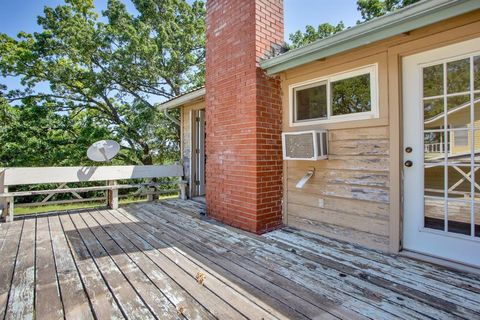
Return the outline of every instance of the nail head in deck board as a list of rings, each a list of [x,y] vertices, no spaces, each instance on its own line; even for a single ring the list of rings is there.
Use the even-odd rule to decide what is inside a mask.
[[[13,275],[18,252],[20,244],[20,240],[22,232],[24,221],[16,221],[8,223],[10,226],[6,234],[7,242],[6,240],[0,249],[1,264],[0,273],[0,319],[4,319],[7,308],[8,299],[11,288]]]
[[[163,294],[131,258],[126,250],[132,250],[124,242],[122,247],[117,243],[118,239],[110,236],[93,218],[89,212],[83,212],[79,214],[100,243],[115,262],[117,266],[122,272],[134,288],[137,293],[155,316],[162,319],[178,319],[178,312],[173,303],[166,298]],[[98,215],[102,212],[94,212]]]
[[[49,216],[48,218],[53,249],[56,264],[58,280],[60,284],[60,290],[66,318],[87,319],[94,319],[93,314],[80,277],[77,270],[73,257],[71,255],[67,241],[58,216]]]
[[[127,318],[136,319],[154,319],[154,316],[145,305],[133,288],[108,254],[98,242],[90,230],[77,213],[71,213],[70,216],[84,243],[115,296],[120,306]]]
[[[68,215],[62,215],[60,218],[61,223],[70,245],[70,250],[77,266],[81,277],[84,283],[86,292],[88,296],[94,312],[98,319],[123,319],[124,317],[107,285],[84,244],[79,234],[75,228],[72,221]]]
[[[359,278],[351,278],[346,282],[351,282],[352,286],[346,287],[344,283],[336,281],[336,277],[338,273],[334,270],[330,272],[320,265],[315,269],[314,273],[310,272],[303,266],[299,267],[296,261],[298,257],[292,256],[288,250],[273,249],[268,252],[262,249],[269,247],[266,243],[260,247],[253,243],[248,243],[249,239],[237,239],[236,247],[228,246],[228,249],[239,252],[247,258],[253,257],[257,259],[261,265],[269,265],[271,261],[276,265],[270,269],[274,272],[280,272],[284,270],[284,276],[294,279],[297,277],[303,279],[299,283],[313,290],[322,286],[322,282],[332,284],[330,295],[335,295],[335,290],[343,290],[344,293],[361,296],[365,302],[369,302],[368,296],[369,294],[375,299],[382,298],[382,301],[370,301],[370,303],[374,303],[379,307],[384,304],[385,311],[394,313],[405,318],[410,318],[422,316],[414,310],[428,307],[406,297],[404,302],[398,302],[397,297],[394,293],[369,283]],[[240,236],[235,237],[224,233],[221,237],[224,243],[231,243],[235,242],[236,238],[243,238]],[[437,313],[437,319],[447,319],[451,318],[451,314],[443,313],[434,309],[430,309],[430,313]],[[175,223],[175,219],[182,220],[182,225],[190,223],[190,219],[185,219],[180,215],[176,215],[169,221],[170,225]],[[257,248],[260,252],[259,253],[248,251],[241,252],[243,248]],[[388,315],[379,315],[376,311],[368,316],[387,318]],[[203,234],[215,228],[206,228],[202,230],[199,230],[199,234]],[[220,236],[213,234],[207,238],[213,241]],[[323,272],[328,277],[320,282],[317,277],[321,277]],[[170,212],[166,210],[162,210],[162,217]],[[344,297],[340,297],[339,300],[344,301],[349,301]],[[291,260],[291,264],[285,265],[285,261]],[[382,302],[388,298],[390,302],[386,304]],[[399,309],[397,304],[403,305],[404,309]],[[186,230],[190,233],[195,232],[194,228],[191,230]],[[216,244],[222,247],[222,242]],[[222,229],[226,231],[224,228],[219,227],[216,229]],[[365,312],[366,306],[361,309]],[[358,293],[358,287],[362,289]],[[282,269],[283,264],[286,268]]]
[[[62,302],[60,298],[60,292],[54,258],[48,220],[48,217],[39,217],[37,220],[36,245],[36,280],[35,303],[35,315],[36,319],[45,319],[52,320],[64,318]]]
[[[34,319],[34,303],[35,281],[35,219],[27,219],[24,223],[17,256],[15,266],[8,302],[5,318],[14,320],[21,319]]]

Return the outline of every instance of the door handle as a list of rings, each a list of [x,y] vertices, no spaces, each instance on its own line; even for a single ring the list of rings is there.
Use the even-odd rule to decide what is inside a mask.
[[[413,166],[413,162],[409,160],[405,161],[404,165],[407,167],[412,167]]]

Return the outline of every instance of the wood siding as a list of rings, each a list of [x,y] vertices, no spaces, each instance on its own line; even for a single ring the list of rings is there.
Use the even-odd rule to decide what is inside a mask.
[[[191,136],[192,121],[191,116],[191,111],[194,110],[204,109],[205,105],[204,101],[192,103],[181,107],[181,150],[182,160],[184,167],[185,177],[189,182],[190,186],[190,175],[191,169],[190,165],[192,156],[191,151],[191,145],[192,141]],[[189,192],[190,195],[190,189]]]
[[[403,56],[466,40],[480,36],[480,11],[477,10],[467,14],[381,41],[282,72],[283,106],[283,132],[322,129],[329,129],[329,159],[317,161],[284,161],[284,221],[286,225],[314,232],[337,239],[385,251],[397,252],[401,247],[401,180],[403,147],[401,141],[402,134],[401,99],[401,65]],[[378,64],[379,117],[374,119],[289,127],[289,86],[298,83],[362,67],[374,63]],[[302,190],[295,188],[295,184],[312,166],[316,170],[315,175]]]

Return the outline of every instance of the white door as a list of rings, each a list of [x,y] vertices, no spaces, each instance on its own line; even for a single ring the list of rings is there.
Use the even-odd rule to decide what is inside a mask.
[[[403,247],[408,250],[480,267],[480,38],[405,57],[403,61],[403,84],[404,180],[404,204]]]

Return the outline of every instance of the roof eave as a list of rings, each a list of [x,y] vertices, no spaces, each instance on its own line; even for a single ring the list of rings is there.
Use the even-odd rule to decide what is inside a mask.
[[[476,0],[433,0],[429,1],[422,1],[410,7],[388,15],[375,19],[371,21],[346,30],[340,33],[298,49],[293,50],[284,54],[261,62],[260,66],[265,70],[267,74],[271,75],[323,58],[397,35],[466,13],[480,8],[480,1]]]
[[[205,94],[205,87],[199,89],[185,94],[166,102],[159,105],[158,105],[157,109],[161,111],[163,110],[170,109],[182,106],[189,103],[195,102],[196,100],[200,100]]]

